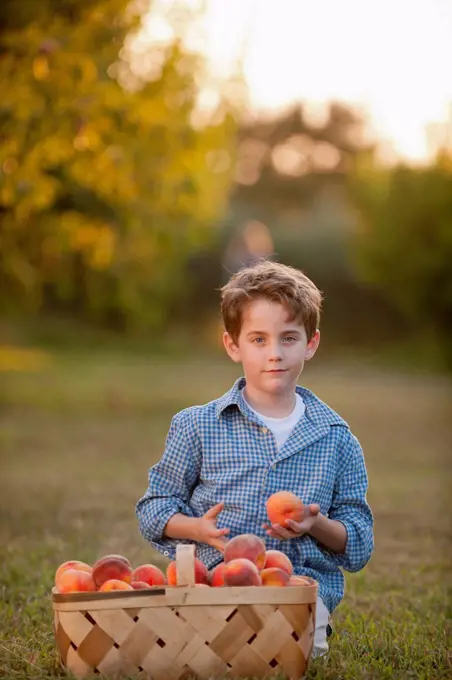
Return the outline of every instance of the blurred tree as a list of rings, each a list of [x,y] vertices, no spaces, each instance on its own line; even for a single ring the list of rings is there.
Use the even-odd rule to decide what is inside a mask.
[[[243,124],[240,128],[238,136],[237,171],[236,176],[237,182],[234,193],[234,201],[243,204],[258,203],[267,218],[278,215],[283,210],[298,210],[311,206],[319,191],[326,185],[342,185],[354,157],[358,152],[368,148],[363,138],[363,121],[355,111],[339,103],[330,103],[324,122],[315,123],[306,116],[304,104],[299,104],[276,117],[256,120]]]
[[[390,301],[396,304],[419,331],[433,330],[441,344],[448,367],[452,368],[452,157],[441,153],[433,166],[424,168],[416,168],[401,166],[391,169],[378,168],[371,155],[365,155],[358,159],[355,170],[350,177],[350,186],[360,214],[360,230],[356,244],[356,254],[360,272],[365,279],[378,287]]]
[[[183,266],[192,250],[208,240],[211,226],[224,205],[230,180],[230,147],[234,129],[233,117],[223,102],[213,124],[194,126],[198,90],[195,82],[202,66],[197,56],[186,53],[180,43],[151,47],[139,56],[140,76],[131,68],[132,42],[150,2],[132,3],[126,0],[3,0],[0,6],[0,79],[2,86],[0,104],[0,303],[4,309],[25,305],[29,310],[57,309],[120,327],[135,325],[154,327],[162,325],[174,299],[184,291]]]

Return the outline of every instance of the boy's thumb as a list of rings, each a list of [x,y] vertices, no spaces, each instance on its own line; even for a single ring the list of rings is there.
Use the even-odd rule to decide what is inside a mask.
[[[320,506],[317,504],[310,504],[309,506],[309,510],[312,515],[315,515],[319,514],[320,510]]]

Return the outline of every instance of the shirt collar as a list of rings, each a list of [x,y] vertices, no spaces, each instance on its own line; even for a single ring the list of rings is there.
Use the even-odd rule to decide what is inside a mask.
[[[232,388],[217,400],[216,409],[216,414],[219,419],[226,409],[232,406],[237,406],[243,415],[250,416],[250,411],[242,395],[242,390],[246,383],[245,377],[241,377],[236,380]]]
[[[348,427],[347,423],[333,410],[306,388],[300,386],[296,386],[296,392],[300,395],[304,402],[306,407],[305,415],[316,424],[323,426],[328,425],[342,425]],[[242,414],[252,420],[256,420],[253,412],[249,409],[242,395],[242,390],[246,383],[246,379],[242,376],[236,380],[232,388],[217,400],[216,409],[216,415],[218,419],[228,407],[236,406]]]

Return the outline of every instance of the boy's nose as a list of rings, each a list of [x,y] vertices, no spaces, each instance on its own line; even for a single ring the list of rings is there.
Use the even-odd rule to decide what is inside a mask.
[[[269,356],[269,360],[272,361],[280,361],[282,358],[282,350],[280,346],[281,345],[272,345],[270,348]]]

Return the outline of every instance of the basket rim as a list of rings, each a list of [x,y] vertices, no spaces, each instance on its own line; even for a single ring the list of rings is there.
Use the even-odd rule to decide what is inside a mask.
[[[141,597],[144,595],[166,595],[166,588],[162,588],[161,586],[150,586],[149,589],[133,590],[121,590],[100,592],[98,591],[89,591],[65,593],[59,593],[54,586],[51,591],[52,601],[55,602],[82,602],[96,600],[106,600],[110,599],[114,601],[115,599]]]
[[[106,591],[102,592],[98,591],[90,591],[63,593],[58,592],[55,586],[52,589],[51,594],[53,602],[80,602],[94,600],[129,598],[148,596],[165,595],[169,592],[182,591],[193,592],[193,587],[189,586],[169,586],[151,586],[147,589]],[[309,585],[297,584],[299,585],[287,585],[283,587],[286,589],[292,589],[296,588],[309,589],[318,585],[317,581],[310,577],[302,577],[310,580]],[[246,586],[246,588],[252,588],[255,593],[258,590],[265,592],[280,592],[281,587],[265,586]],[[227,592],[242,590],[244,586],[227,586]],[[215,592],[219,589],[215,587]]]
[[[316,601],[318,592],[318,582],[310,578],[311,583],[307,585],[300,585],[279,587],[275,586],[239,586],[200,588],[195,588],[191,586],[171,586],[167,587],[155,586],[149,589],[101,592],[97,591],[87,592],[59,593],[53,588],[51,594],[51,598],[54,608],[58,609],[67,607],[71,609],[104,608],[109,606],[130,608],[144,606],[216,605],[272,603],[287,604],[298,604]]]

